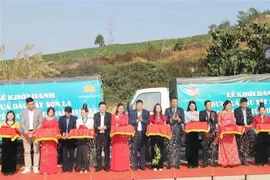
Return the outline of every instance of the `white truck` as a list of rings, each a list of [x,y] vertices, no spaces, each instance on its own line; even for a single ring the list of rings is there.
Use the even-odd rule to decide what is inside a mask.
[[[204,100],[211,100],[212,102],[213,110],[218,111],[223,109],[222,105],[225,100],[229,99],[232,103],[232,109],[239,106],[241,97],[246,97],[248,100],[248,104],[252,111],[254,116],[257,112],[257,108],[260,102],[264,102],[266,109],[266,113],[270,114],[270,74],[261,74],[259,75],[238,75],[232,76],[210,77],[181,78],[176,78],[172,79],[169,83],[169,88],[163,87],[143,89],[137,90],[131,100],[127,106],[128,111],[136,108],[136,100],[141,99],[144,103],[144,108],[152,112],[153,108],[156,103],[160,103],[163,109],[163,113],[170,105],[170,97],[178,97],[179,102],[179,106],[186,110],[189,101],[194,99],[197,104],[197,111],[204,110]]]

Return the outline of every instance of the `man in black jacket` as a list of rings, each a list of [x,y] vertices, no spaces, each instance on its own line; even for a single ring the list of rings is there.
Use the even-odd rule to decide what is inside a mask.
[[[95,171],[97,172],[101,170],[102,168],[102,148],[103,148],[105,156],[105,165],[104,170],[108,172],[109,172],[110,168],[110,142],[111,142],[110,138],[111,118],[111,113],[106,112],[106,103],[104,102],[100,102],[99,105],[100,112],[94,114],[94,127],[96,134],[96,151],[97,167]]]
[[[211,160],[210,164],[211,166],[215,166],[215,161],[217,158],[217,146],[214,146],[213,143],[215,139],[216,135],[217,125],[218,124],[217,119],[217,113],[214,111],[212,111],[212,105],[210,100],[206,100],[204,103],[206,109],[202,111],[200,111],[199,116],[199,120],[202,122],[206,122],[208,123],[209,131],[209,135],[207,138],[205,133],[202,135],[203,139],[202,143],[203,147],[203,166],[201,167],[205,167],[208,165],[208,161],[209,157]]]
[[[172,98],[171,99],[171,107],[170,107],[165,110],[165,114],[167,118],[167,124],[169,124],[171,128],[172,133],[172,137],[169,142],[167,148],[167,158],[168,164],[167,169],[171,169],[173,163],[175,165],[175,169],[180,169],[180,162],[181,148],[182,142],[181,140],[183,135],[182,130],[183,127],[185,122],[184,112],[182,108],[178,107],[178,98],[176,97]]]
[[[143,109],[143,101],[141,100],[137,100],[136,103],[136,109],[131,111],[129,115],[130,120],[130,124],[135,127],[134,128],[136,133],[133,139],[132,157],[132,161],[133,171],[136,171],[138,168],[138,164],[137,153],[139,150],[140,154],[140,159],[139,163],[140,167],[141,170],[145,170],[146,160],[146,151],[147,139],[148,139],[146,135],[147,126],[149,123],[149,111]]]
[[[236,124],[242,126],[251,127],[252,123],[252,113],[251,109],[247,107],[247,98],[242,97],[240,101],[240,107],[235,109],[234,112],[235,117],[236,121]],[[246,131],[243,135],[236,135],[237,142],[240,160],[242,164],[248,166],[248,162],[247,159],[251,151],[251,136],[250,131]]]
[[[74,163],[74,151],[76,147],[76,141],[72,139],[64,139],[66,140],[61,140],[62,152],[63,163],[62,170],[63,173],[67,172],[72,172]],[[77,117],[73,116],[72,115],[72,108],[68,106],[68,107],[65,108],[65,115],[60,117],[59,122],[59,126],[60,132],[62,136],[67,136],[69,133],[71,129],[76,129],[76,123]],[[68,155],[69,153],[69,157]]]

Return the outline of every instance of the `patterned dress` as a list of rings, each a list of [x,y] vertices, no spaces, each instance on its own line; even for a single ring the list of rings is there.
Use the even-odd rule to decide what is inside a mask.
[[[52,141],[42,141],[41,146],[41,154],[40,169],[40,173],[49,173],[47,174],[57,173],[57,144],[55,141],[51,140]],[[58,128],[58,122],[56,119],[50,120],[45,119],[42,122],[42,124],[41,128]]]
[[[241,164],[239,157],[238,149],[237,146],[236,139],[234,134],[225,134],[222,139],[219,140],[219,150],[218,163],[223,166],[235,166]],[[230,111],[226,111],[224,110],[218,113],[218,122],[219,128],[221,128],[229,125],[234,124],[234,113]]]

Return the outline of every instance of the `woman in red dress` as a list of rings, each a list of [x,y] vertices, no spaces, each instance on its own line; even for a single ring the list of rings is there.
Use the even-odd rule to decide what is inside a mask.
[[[218,163],[224,167],[230,166],[232,167],[241,164],[239,157],[238,150],[236,142],[235,134],[225,134],[222,139],[219,140],[219,150]],[[234,112],[230,111],[231,105],[231,101],[227,100],[226,100],[223,105],[224,109],[218,113],[218,124],[219,128],[221,128],[235,124],[234,119],[235,121]]]
[[[130,159],[129,140],[129,136],[127,135],[123,135],[117,134],[119,135],[114,135],[112,139],[112,157],[111,170],[114,171],[125,171],[130,169]],[[115,114],[112,115],[112,119],[111,126],[128,126],[129,124],[129,119],[127,114],[125,114],[125,109],[124,104],[120,103],[117,105],[117,109],[115,113]]]
[[[158,171],[162,171],[163,167],[164,159],[164,152],[163,154],[164,146],[164,138],[160,136],[152,136],[150,137],[151,141],[151,165],[154,170],[155,171],[160,170]],[[149,116],[149,120],[151,124],[163,125],[166,124],[167,117],[166,116],[162,114],[162,109],[160,104],[158,102],[154,107],[154,111],[153,109],[154,114]],[[158,156],[157,150],[154,148],[158,148],[160,150],[160,154]]]
[[[269,151],[268,132],[261,132],[256,135],[255,150],[255,162],[257,165],[261,165],[264,166],[268,164]],[[253,127],[256,128],[256,125],[261,124],[270,124],[270,118],[267,116],[265,116],[265,110],[264,103],[260,103],[260,105],[258,109],[260,115],[254,116],[253,123]]]
[[[47,141],[42,141],[41,148],[41,154],[40,169],[40,173],[49,174],[57,173],[57,144],[55,141],[51,140]],[[49,107],[47,111],[47,113],[48,117],[42,121],[42,125],[41,128],[57,128],[58,130],[58,120],[54,118],[55,113],[55,109],[53,107]]]

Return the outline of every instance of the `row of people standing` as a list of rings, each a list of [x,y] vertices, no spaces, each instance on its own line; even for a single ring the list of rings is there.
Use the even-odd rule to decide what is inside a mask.
[[[235,109],[234,113],[230,111],[231,105],[231,101],[225,101],[223,110],[217,115],[211,108],[211,101],[205,101],[206,110],[199,112],[198,114],[195,101],[190,101],[186,112],[178,106],[178,98],[171,98],[171,107],[165,110],[165,115],[162,114],[162,109],[160,104],[156,104],[154,108],[154,114],[150,116],[149,112],[143,109],[143,103],[140,99],[136,103],[136,110],[131,111],[129,115],[125,114],[125,109],[123,104],[118,104],[116,113],[112,115],[106,111],[106,103],[102,102],[99,105],[100,112],[96,113],[93,119],[88,117],[88,110],[85,104],[81,111],[81,118],[79,119],[73,116],[71,107],[66,107],[64,116],[60,117],[59,122],[54,117],[55,110],[49,107],[47,113],[48,117],[44,119],[40,110],[34,108],[34,100],[31,98],[27,98],[28,109],[24,110],[21,115],[21,126],[27,136],[23,138],[23,142],[25,154],[25,161],[26,169],[21,173],[25,174],[30,172],[32,166],[30,152],[30,147],[34,140],[32,134],[35,129],[40,128],[59,128],[63,136],[67,136],[71,129],[79,128],[83,126],[86,128],[94,128],[96,133],[96,141],[88,139],[72,140],[74,139],[61,140],[63,159],[62,172],[71,172],[74,164],[74,151],[77,146],[77,152],[76,169],[82,173],[87,173],[92,165],[90,160],[94,158],[91,149],[96,146],[96,154],[97,166],[96,171],[100,171],[102,168],[101,156],[102,148],[105,154],[105,165],[104,170],[124,171],[129,169],[130,165],[130,160],[129,137],[125,135],[115,135],[112,140],[113,149],[112,154],[112,162],[110,168],[110,126],[126,126],[130,124],[134,126],[136,133],[132,140],[131,163],[134,171],[138,169],[138,163],[142,170],[145,170],[146,158],[146,147],[148,139],[145,133],[149,123],[156,124],[169,124],[172,131],[172,136],[166,148],[168,153],[168,170],[174,165],[176,169],[180,169],[181,138],[183,134],[183,125],[191,120],[207,121],[210,128],[209,137],[203,136],[203,167],[208,165],[208,159],[211,159],[210,165],[215,166],[215,160],[218,153],[218,163],[224,166],[233,166],[241,163],[247,165],[248,152],[246,150],[251,144],[249,140],[251,135],[250,131],[246,132],[241,136],[237,136],[238,147],[237,148],[235,135],[227,135],[220,139],[218,145],[216,139],[217,125],[223,127],[234,123],[234,118],[236,118],[236,124],[249,126],[269,122],[269,118],[264,115],[265,108],[261,105],[258,110],[260,114],[252,119],[251,110],[246,107],[247,99],[242,97],[240,108]],[[39,144],[34,144],[34,164],[33,169],[34,173],[57,173],[57,144],[53,141],[43,141],[41,148],[41,161],[39,170]],[[16,166],[16,141],[11,142],[9,138],[3,138],[3,165],[2,172],[12,174],[15,172]],[[189,168],[193,168],[198,167],[198,152],[199,146],[198,133],[188,133],[186,136],[186,155]],[[255,160],[257,164],[264,165],[268,163],[268,133],[260,133],[256,137],[256,144],[255,149],[256,153]],[[162,170],[164,158],[164,138],[157,136],[151,136],[151,144],[152,160],[159,156],[158,163],[152,163],[152,167],[156,170]],[[15,120],[15,115],[12,110],[7,113],[6,121],[2,124],[15,128],[19,128],[19,124]],[[137,151],[141,152],[139,163],[137,157]],[[160,149],[158,155],[156,149]]]

